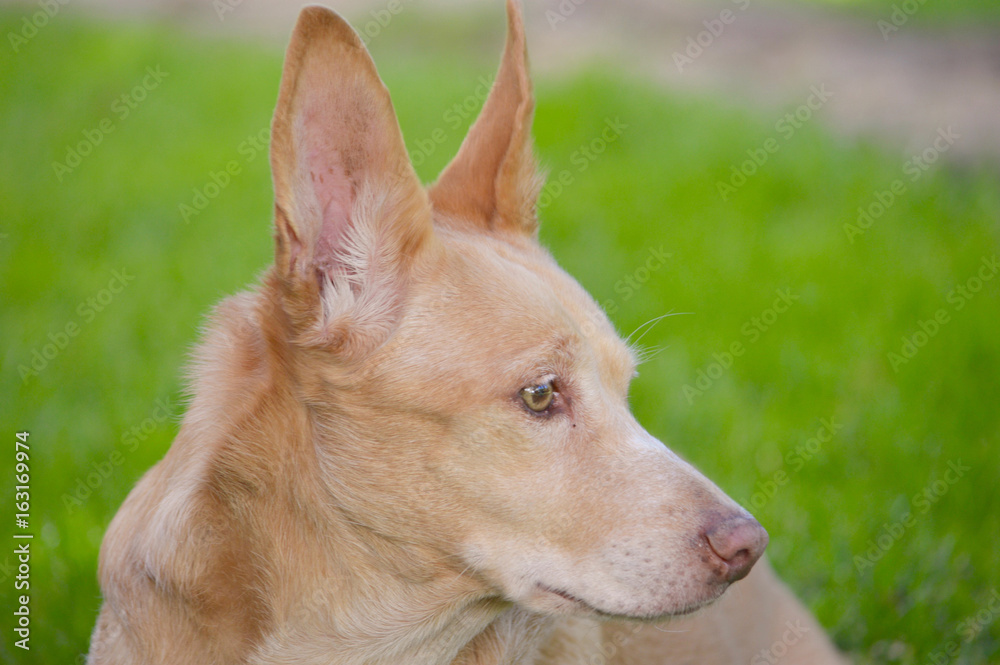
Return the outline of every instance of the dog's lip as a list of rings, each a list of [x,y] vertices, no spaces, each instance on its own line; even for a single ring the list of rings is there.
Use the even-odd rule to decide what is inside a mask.
[[[598,610],[585,601],[563,590],[554,588],[539,582],[536,587],[547,593],[561,597],[575,604],[583,606],[595,612],[600,612]]]
[[[552,587],[539,582],[535,587],[546,593],[557,596],[572,603],[582,609],[594,614],[608,619],[648,621],[655,622],[662,621],[674,617],[678,617],[694,613],[715,602],[722,593],[701,603],[697,602],[663,614],[651,615],[634,615],[601,610],[582,599],[566,591]]]
[[[615,617],[616,615],[601,610],[580,598],[564,590],[555,588],[539,582],[535,587],[544,593],[556,596],[565,600],[571,603],[577,607],[591,613],[606,617]]]

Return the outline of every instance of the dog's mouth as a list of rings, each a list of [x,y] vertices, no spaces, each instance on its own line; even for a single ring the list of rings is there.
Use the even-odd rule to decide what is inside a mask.
[[[585,614],[610,619],[626,619],[633,618],[625,614],[604,611],[582,599],[566,591],[538,583],[536,587],[542,597],[544,603],[549,610],[561,614]]]
[[[594,613],[605,614],[600,610],[591,605],[585,601],[563,590],[553,588],[540,583],[536,587],[544,593],[559,597],[580,609],[584,609]]]
[[[707,599],[703,602],[697,602],[664,612],[650,613],[609,612],[598,608],[586,601],[564,590],[551,587],[539,582],[536,588],[549,603],[545,603],[560,613],[585,613],[607,619],[657,622],[694,613],[713,603],[721,595],[721,591],[713,597]]]

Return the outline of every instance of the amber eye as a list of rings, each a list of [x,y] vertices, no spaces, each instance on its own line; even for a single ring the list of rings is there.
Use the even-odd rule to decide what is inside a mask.
[[[537,413],[544,412],[552,404],[554,397],[554,391],[551,381],[545,383],[527,387],[520,391],[521,398],[530,410]]]

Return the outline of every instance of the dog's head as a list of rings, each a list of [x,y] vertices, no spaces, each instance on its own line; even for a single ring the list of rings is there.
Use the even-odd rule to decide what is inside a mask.
[[[507,44],[493,90],[459,152],[434,185],[425,190],[412,169],[387,91],[358,35],[336,15],[317,6],[303,10],[289,47],[272,132],[272,164],[276,195],[276,263],[272,278],[288,340],[283,356],[298,395],[309,407],[320,478],[331,503],[354,521],[390,539],[433,550],[508,599],[535,611],[653,618],[691,611],[718,597],[729,584],[745,576],[766,545],[768,535],[750,515],[635,422],[626,399],[636,360],[595,302],[538,245],[535,203],[539,188],[529,135],[533,104],[519,8],[510,1]]]

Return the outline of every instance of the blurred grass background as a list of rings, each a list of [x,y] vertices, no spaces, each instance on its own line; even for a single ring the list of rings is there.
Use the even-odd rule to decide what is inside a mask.
[[[849,15],[862,15],[888,19],[891,14],[897,9],[905,15],[911,16],[916,23],[957,23],[991,21],[1000,20],[1000,3],[996,0],[950,0],[946,2],[933,0],[768,0],[771,5],[792,4],[815,5],[837,10]]]
[[[554,178],[567,171],[572,182],[544,199],[542,240],[608,310],[623,335],[668,310],[691,313],[666,319],[642,340],[660,351],[642,367],[631,398],[639,420],[751,508],[771,532],[770,554],[777,568],[829,628],[836,642],[863,662],[928,663],[950,639],[961,643],[956,663],[995,663],[1000,654],[1000,618],[984,610],[1000,582],[1000,538],[998,378],[1000,374],[1000,280],[993,278],[958,311],[947,296],[999,251],[1000,190],[996,170],[936,166],[911,183],[902,171],[906,154],[834,137],[813,121],[798,131],[726,202],[716,188],[752,150],[774,135],[776,116],[748,111],[719,98],[678,96],[610,71],[592,70],[567,78],[536,80],[538,152]],[[50,25],[29,56],[0,60],[0,258],[2,361],[0,415],[9,441],[20,428],[31,432],[33,486],[32,651],[17,651],[7,628],[0,649],[4,663],[74,663],[84,654],[100,601],[95,572],[102,531],[138,477],[165,453],[183,412],[181,368],[211,304],[251,282],[271,260],[271,186],[265,153],[249,148],[269,123],[281,68],[281,49],[232,40],[201,40],[159,28],[91,24],[66,17]],[[480,77],[492,77],[502,36],[499,30],[422,24],[419,12],[407,12],[371,46],[423,179],[430,181],[455,151],[473,114]],[[908,188],[865,233],[849,241],[843,227],[898,177]],[[897,373],[887,357],[942,307],[951,318]],[[115,125],[79,166],[59,180],[52,165],[106,117]],[[232,160],[241,171],[187,223],[179,211]],[[747,349],[698,397],[683,393],[737,340]],[[141,82],[149,66],[168,74],[124,119],[114,100]],[[70,322],[80,329],[39,372],[22,380],[19,372]],[[914,498],[958,461],[971,468],[923,512]],[[872,566],[858,560],[910,510],[917,517]],[[582,157],[610,118],[628,126],[593,159]],[[825,417],[843,426],[806,459],[795,450],[815,435]],[[0,554],[3,594],[13,606],[12,555]],[[767,319],[779,288],[800,298],[775,320]],[[135,277],[120,293],[105,293],[114,271]],[[22,14],[0,10],[0,35],[15,28]],[[659,269],[644,270],[653,249],[671,254]],[[757,340],[745,332],[755,319],[771,320]],[[967,619],[978,615],[973,639],[965,640]]]

